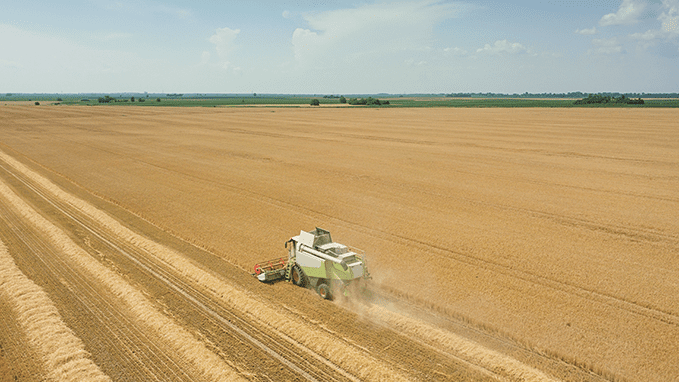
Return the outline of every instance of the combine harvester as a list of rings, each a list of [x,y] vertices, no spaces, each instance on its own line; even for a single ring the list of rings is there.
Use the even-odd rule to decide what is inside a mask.
[[[309,232],[301,231],[299,235],[293,237],[284,244],[289,253],[288,258],[280,258],[256,264],[254,268],[254,274],[261,282],[268,282],[281,279],[292,282],[296,285],[316,290],[323,299],[332,299],[334,294],[340,293],[346,296],[350,285],[364,289],[366,280],[371,278],[368,271],[364,252],[332,241],[329,231],[319,228],[314,230]]]

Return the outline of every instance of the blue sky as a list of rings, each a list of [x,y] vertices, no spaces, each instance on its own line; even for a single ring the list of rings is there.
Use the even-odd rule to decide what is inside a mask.
[[[257,93],[317,93],[321,94],[483,92],[568,92],[572,91],[679,92],[679,0],[448,1],[444,0],[386,1],[316,0],[280,1],[106,1],[88,0],[51,2],[24,0],[19,2],[2,0],[0,4],[0,92],[78,92]]]

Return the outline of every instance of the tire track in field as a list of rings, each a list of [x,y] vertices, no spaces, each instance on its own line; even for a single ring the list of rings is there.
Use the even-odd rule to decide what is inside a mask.
[[[521,212],[528,215],[551,220],[559,224],[624,236],[634,239],[655,242],[663,239],[673,243],[679,243],[679,236],[672,235],[653,229],[647,229],[597,222],[581,218],[495,203],[434,192],[425,187],[421,187],[417,191],[425,194],[449,199],[453,198],[471,203],[508,211]],[[198,176],[194,174],[182,171],[128,155],[123,155],[114,151],[80,142],[63,139],[59,140],[68,142],[124,158],[172,173],[235,190],[259,200],[266,199],[282,205],[289,205],[293,211],[306,210],[322,216],[328,216],[304,206],[300,206],[226,183]],[[556,183],[552,183],[533,180],[519,180],[524,183],[574,189],[595,192],[643,198],[679,203],[679,198],[668,198],[642,194],[600,189]],[[453,170],[457,173],[506,180],[511,178],[506,176],[482,174],[459,170]],[[80,184],[60,173],[56,173],[75,184]],[[390,185],[390,188],[396,188],[403,187],[401,183]],[[28,158],[37,165],[49,171],[55,172]],[[105,199],[111,201],[104,196],[100,196]]]
[[[90,345],[106,355],[107,362],[115,362],[115,365],[108,365],[111,376],[115,379],[126,379],[133,378],[142,370],[144,380],[191,380],[190,376],[183,371],[181,365],[177,364],[165,350],[159,347],[129,318],[111,302],[116,297],[97,290],[90,279],[85,279],[83,275],[61,258],[53,248],[45,244],[41,238],[22,222],[20,217],[5,207],[3,202],[0,206],[1,216],[18,241],[24,245],[17,250],[23,251],[26,258],[30,252],[32,258],[25,259],[34,266],[33,273],[38,273],[48,282],[54,285],[63,284],[65,291],[60,291],[68,301],[63,308],[74,310],[78,321],[76,325],[85,326],[80,329],[81,335],[89,337]],[[83,311],[87,315],[83,319]],[[57,290],[52,293],[61,293]]]
[[[47,373],[46,378],[51,381],[88,381],[99,382],[112,381],[92,361],[82,342],[62,320],[57,308],[44,291],[21,272],[7,250],[4,243],[0,241],[0,294],[9,301],[18,319],[19,324],[29,339],[29,343],[42,357],[42,362]]]
[[[244,342],[251,342],[266,352],[270,356],[288,367],[299,376],[312,382],[348,379],[357,382],[356,378],[288,337],[282,338],[275,338],[262,332],[242,318],[230,312],[215,305],[208,296],[189,285],[170,272],[165,270],[161,264],[150,261],[154,256],[116,237],[94,229],[99,223],[86,216],[87,222],[83,222],[83,217],[77,217],[64,209],[73,207],[57,200],[50,200],[39,190],[8,172],[27,187],[45,200],[61,213],[80,225],[81,229],[90,233],[112,250],[120,253],[142,269],[150,277],[158,279],[164,283],[172,290],[181,295],[198,309],[197,313],[227,331],[232,330],[241,336]],[[305,366],[306,372],[292,363],[288,359]],[[231,322],[236,321],[241,326],[246,328],[246,332]],[[299,356],[293,349],[299,350],[304,354]],[[319,363],[308,361],[306,355]],[[295,349],[289,348],[281,343],[286,343]],[[324,368],[333,372],[328,373]],[[318,364],[325,365],[320,368]],[[0,165],[6,171],[8,170]]]
[[[660,308],[629,300],[610,294],[579,286],[575,284],[530,272],[516,269],[501,263],[435,245],[416,239],[361,225],[348,220],[329,215],[302,205],[298,205],[226,183],[205,178],[135,158],[130,159],[166,171],[234,190],[253,199],[282,208],[297,214],[305,213],[314,216],[319,216],[327,220],[338,221],[344,226],[373,237],[378,237],[388,241],[403,243],[405,245],[413,245],[441,257],[456,260],[477,267],[493,271],[517,279],[544,286],[552,289],[611,306],[679,327],[679,315]],[[679,240],[674,236],[651,230],[640,230],[628,227],[601,224],[583,219],[572,218],[567,216],[478,201],[471,201],[500,209],[520,211],[530,214],[563,222],[571,222],[572,225],[594,227],[598,230],[615,233],[632,231],[637,233],[627,233],[626,236],[637,238],[646,238],[650,235],[663,238],[673,242]],[[116,155],[121,154],[110,152]]]
[[[425,250],[442,258],[451,259],[476,267],[488,270],[533,284],[540,285],[556,291],[563,292],[600,303],[604,304],[674,326],[679,326],[679,316],[675,313],[639,303],[584,287],[565,281],[558,280],[530,272],[517,269],[491,260],[480,258],[433,244],[404,236],[365,227],[346,222],[348,227],[357,227],[356,231],[367,234],[374,233],[372,237],[379,237],[387,241],[398,242]]]
[[[303,377],[312,382],[338,380],[335,376],[324,371],[314,364],[279,343],[286,340],[293,346],[300,347],[297,343],[288,339],[274,338],[258,330],[241,317],[215,305],[207,295],[185,282],[159,263],[151,261],[154,256],[115,237],[95,228],[97,222],[82,216],[78,217],[65,210],[68,206],[56,201],[50,201],[43,193],[29,185],[26,186],[42,197],[74,222],[78,223],[83,230],[88,232],[112,250],[121,254],[141,269],[149,276],[163,282],[170,289],[182,296],[197,308],[197,314],[201,315],[219,327],[230,329],[242,337],[244,342],[251,342],[272,357],[287,366],[299,376]],[[336,373],[356,382],[357,379],[312,352],[310,355]],[[292,359],[296,362],[307,367],[306,372],[287,359]],[[301,350],[308,352],[308,349],[301,348]],[[246,326],[246,331],[240,328]],[[238,326],[231,322],[238,322]]]
[[[113,236],[121,238],[143,250],[171,268],[183,278],[202,286],[217,299],[237,310],[245,313],[252,319],[267,327],[273,332],[298,344],[298,347],[309,349],[319,361],[324,358],[346,370],[350,370],[360,379],[371,380],[406,381],[407,377],[367,352],[344,342],[319,329],[302,322],[299,318],[275,310],[267,303],[256,300],[236,286],[196,266],[192,262],[173,250],[133,232],[105,213],[81,199],[66,192],[40,175],[34,172],[1,151],[0,158],[19,172],[37,184],[44,190],[97,222],[111,232]]]
[[[138,318],[140,323],[156,334],[165,347],[170,348],[184,359],[197,375],[204,379],[215,381],[237,381],[243,379],[217,356],[205,348],[205,346],[173,321],[156,310],[154,306],[138,291],[125,282],[122,278],[90,257],[84,250],[76,245],[65,233],[41,216],[5,185],[4,181],[0,181],[0,193],[16,210],[22,217],[30,222],[35,228],[44,233],[51,243],[66,255],[91,279],[104,286],[123,302],[127,309]]]
[[[376,305],[370,305],[367,310],[368,316],[377,321],[397,329],[405,335],[419,342],[423,342],[435,350],[441,352],[470,361],[475,365],[491,372],[496,376],[502,376],[503,380],[530,382],[557,382],[558,380],[551,377],[546,374],[511,357],[487,348],[453,333],[435,327],[418,320],[393,312]]]
[[[673,243],[679,243],[679,236],[672,235],[653,229],[645,228],[638,228],[598,222],[581,218],[495,203],[488,202],[446,194],[442,194],[431,191],[426,187],[420,187],[417,192],[439,197],[453,198],[471,203],[507,211],[521,212],[528,215],[551,220],[559,224],[603,232],[610,234],[623,236],[638,240],[642,240],[655,243],[663,239]],[[193,174],[134,157],[125,155],[124,158],[172,173],[214,184],[239,191],[240,193],[252,195],[256,199],[266,198],[282,204],[288,204],[295,210],[304,209],[317,214],[322,214],[316,211],[280,200],[226,183],[201,177]],[[600,189],[556,183],[552,183],[533,180],[519,180],[523,183],[574,189],[586,191],[627,196],[679,203],[679,198],[668,198],[642,194]],[[454,171],[458,173],[506,180],[511,178],[506,176],[482,174],[459,170]],[[117,156],[124,156],[119,153],[99,147],[80,143],[76,143],[98,151],[102,151]],[[402,187],[401,183],[389,186],[393,188]]]
[[[564,152],[549,152],[537,150],[525,150],[490,146],[471,143],[463,143],[455,142],[457,146],[469,147],[504,152],[515,152],[537,154],[549,156],[578,157],[620,161],[636,163],[661,164],[675,167],[676,163],[664,161],[647,159],[614,157]],[[656,196],[630,192],[624,192],[557,183],[552,183],[541,181],[524,179],[518,181],[523,183],[543,185],[595,192],[640,198],[673,202],[679,202],[679,198]],[[205,129],[238,134],[276,138],[285,138],[293,141],[302,139],[306,141],[312,140],[319,141],[330,141],[341,143],[340,139],[320,138],[302,134],[297,135],[246,130],[244,129],[219,127]],[[353,138],[359,141],[364,140],[409,144],[417,146],[433,146],[448,147],[449,143],[421,140],[343,133],[328,133],[341,138]],[[507,176],[483,174],[459,170],[453,170],[458,173],[497,179],[509,179],[513,182],[517,182],[517,178],[511,178]],[[97,147],[87,146],[96,150],[101,150],[116,155],[120,154]],[[142,160],[134,159],[153,166],[157,165]]]
[[[224,310],[215,307],[209,308],[204,305],[210,305],[208,297],[176,277],[170,272],[164,271],[162,265],[147,260],[155,256],[145,253],[132,261],[143,263],[141,266],[148,270],[150,277],[161,278],[169,285],[173,283],[180,286],[176,291],[195,303],[195,295],[206,304],[198,302],[196,304],[210,313],[209,319],[225,322],[222,317],[215,315],[214,311],[218,311],[219,315],[227,317],[229,321],[236,320],[240,325],[249,326],[248,323]],[[455,360],[461,364],[487,377],[502,381],[513,381],[516,379],[504,377],[508,373],[499,373],[486,366],[479,366],[465,359],[454,355],[448,352],[442,352],[436,348],[419,340],[408,337],[413,341],[424,347]],[[84,215],[76,217],[71,215],[77,211],[66,212],[60,209],[72,207],[54,199],[51,204],[58,204],[57,208],[63,213],[69,215],[74,221],[78,221],[83,229],[96,236],[108,236],[106,233],[97,229],[98,223]],[[303,354],[309,354],[319,362],[328,364],[327,360],[319,356],[290,338],[274,339],[266,338],[265,342],[272,346],[282,340]],[[125,251],[133,254],[136,250],[128,244],[118,239],[114,234],[107,238],[100,238],[115,247],[117,251]],[[322,381],[337,380],[332,375],[322,374],[316,379]],[[350,380],[357,381],[357,379],[339,369],[335,370]],[[273,347],[277,352],[282,350],[281,354],[286,354],[285,346],[283,347]],[[41,191],[29,187],[35,192],[45,197]],[[307,361],[308,365],[318,368]],[[109,240],[116,242],[111,244]],[[118,247],[127,248],[123,250]]]
[[[562,225],[602,232],[613,235],[623,236],[635,240],[641,240],[654,243],[664,240],[673,243],[679,243],[679,237],[675,235],[670,235],[655,229],[645,228],[638,228],[613,224],[608,224],[565,215],[495,203],[434,192],[425,187],[421,187],[417,191],[424,194],[451,199],[461,200],[472,204],[481,205],[505,211],[511,211],[523,213],[530,216],[551,220]],[[306,210],[322,216],[329,216],[306,207],[293,204],[223,182],[205,178],[186,172],[126,155],[124,158],[172,173],[178,174],[205,182],[236,190],[240,193],[249,195],[254,199],[260,200],[265,199],[273,201],[282,205],[289,205],[293,211]],[[520,181],[529,184],[534,184],[596,192],[659,200],[670,202],[679,202],[679,199],[659,197],[643,194],[631,193],[554,183],[529,180]],[[97,151],[102,151],[117,156],[124,156],[119,153],[99,147],[78,143],[80,145],[85,146]],[[480,176],[498,179],[510,179],[506,176],[481,174]],[[460,170],[454,172],[470,175],[479,176],[479,174]],[[402,187],[402,183],[389,186],[394,189]],[[76,184],[73,180],[59,173],[60,175]]]
[[[545,376],[544,374],[533,368],[509,357],[504,356],[504,358],[497,353],[489,350],[471,341],[466,341],[462,347],[458,346],[452,350],[450,346],[448,351],[444,353],[473,369],[494,379],[505,381],[510,381],[519,380],[525,376]],[[82,204],[85,202],[79,200],[64,200],[64,202],[75,204],[78,203],[79,210],[93,218],[93,211],[84,211],[95,207]],[[441,352],[441,350],[424,342],[422,339],[414,338],[413,333],[409,333],[408,338],[429,348],[436,351]],[[463,341],[460,337],[450,334],[448,338],[448,343],[454,342],[449,338],[455,338],[459,344]],[[459,351],[463,347],[467,349],[462,358],[455,355],[455,351]],[[500,361],[500,365],[493,365],[487,361],[489,357],[496,361]],[[417,321],[401,317],[399,322],[407,321],[411,324]],[[67,199],[72,199],[75,197],[67,195],[62,195]],[[391,323],[399,321],[392,316]],[[119,231],[114,237],[121,237]],[[134,238],[134,240],[141,240],[144,238]],[[120,223],[114,222],[109,222],[114,225]],[[83,224],[85,228],[91,224]],[[146,243],[148,244],[157,245],[156,243]],[[228,295],[234,294],[229,291]],[[169,250],[160,248],[160,250]]]
[[[507,379],[522,378],[526,375],[540,377],[542,373],[550,380],[560,380],[554,376],[573,376],[567,380],[590,381],[610,381],[612,377],[593,371],[589,365],[567,362],[563,357],[551,355],[542,351],[537,351],[526,344],[498,333],[491,328],[478,326],[463,318],[449,318],[427,310],[418,305],[386,290],[371,290],[372,296],[367,300],[354,304],[352,308],[379,324],[389,327],[402,327],[401,334],[441,354],[445,354],[465,362],[469,359],[477,359],[475,366]],[[501,358],[497,366],[487,360],[496,357]],[[494,350],[504,348],[504,353]],[[519,356],[506,356],[510,353]],[[509,369],[501,367],[508,364]],[[456,333],[468,333],[463,335]]]
[[[512,278],[547,287],[554,290],[566,293],[597,302],[675,326],[679,326],[679,314],[650,305],[634,301],[562,280],[515,268],[490,259],[483,258],[413,238],[359,224],[348,220],[326,214],[304,206],[291,203],[229,185],[219,184],[224,187],[229,187],[249,195],[254,199],[288,210],[295,213],[321,217],[326,220],[335,221],[356,232],[387,241],[399,243],[407,247],[415,247],[442,258],[455,260],[476,267],[492,271]],[[616,228],[609,228],[581,219],[572,219],[566,216],[509,207],[501,205],[492,206],[501,209],[514,209],[558,220],[569,221],[578,226],[588,224],[598,226],[600,230],[607,232],[617,232]],[[653,232],[648,234],[662,237],[671,241],[678,240],[673,236]],[[644,234],[627,234],[632,237],[647,236]]]
[[[351,221],[326,214],[307,207],[278,199],[230,184],[209,179],[136,158],[127,158],[171,173],[178,174],[233,190],[252,199],[284,209],[296,214],[303,214],[320,217],[326,220],[335,221],[340,225],[369,236],[374,237],[408,246],[414,246],[442,258],[461,262],[471,266],[492,271],[516,279],[546,287],[553,290],[565,293],[659,321],[674,326],[679,326],[679,315],[659,308],[580,286],[575,284],[530,272],[516,269],[501,263],[431,244],[427,242],[358,224]],[[639,235],[650,234],[674,241],[676,237],[653,231],[640,233]],[[544,216],[567,220],[572,218],[564,216],[536,211]],[[106,151],[119,157],[121,154],[95,147],[93,149]],[[503,209],[514,207],[501,205],[493,206]],[[586,223],[600,226],[600,224],[582,219]],[[52,172],[52,170],[36,163],[40,167]],[[601,230],[611,230],[604,226]],[[525,210],[530,213],[535,211]],[[100,196],[107,200],[106,196]]]

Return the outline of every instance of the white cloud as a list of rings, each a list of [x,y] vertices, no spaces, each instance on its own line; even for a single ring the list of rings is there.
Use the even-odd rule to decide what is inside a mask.
[[[455,17],[466,7],[459,3],[452,3],[439,0],[421,0],[392,3],[379,3],[319,13],[306,14],[302,16],[310,28],[298,28],[293,32],[292,41],[296,61],[303,66],[313,65],[317,66],[366,65],[374,65],[370,60],[390,60],[395,55],[402,59],[408,59],[402,55],[415,51],[419,51],[431,45],[434,26],[443,20]]]
[[[616,13],[611,13],[603,16],[599,22],[600,26],[623,25],[628,25],[637,23],[639,17],[647,6],[647,2],[644,0],[624,0]]]
[[[287,19],[291,17],[291,13],[287,10],[284,10],[282,13],[282,17]]]
[[[648,32],[642,33],[635,33],[628,36],[631,38],[637,40],[648,41],[655,40],[655,39],[660,37],[660,35],[658,31],[650,30],[646,31]]]
[[[679,0],[663,0],[663,5],[664,11],[658,18],[659,21],[661,21],[661,28],[662,32],[666,33],[670,37],[677,37],[679,34]]]
[[[662,42],[677,43],[679,35],[679,0],[663,0],[661,8],[662,12],[657,19],[661,24],[659,29],[654,29],[648,30],[644,33],[636,33],[629,35],[630,38],[639,41],[639,48],[646,49],[652,46],[656,46]]]
[[[641,48],[643,50],[650,48],[648,47],[656,46],[662,34],[660,31],[654,30],[649,30],[644,33],[636,33],[629,35],[630,38],[638,41],[638,48]]]
[[[510,43],[506,40],[499,40],[494,43],[494,45],[487,44],[482,48],[477,49],[476,53],[495,54],[493,55],[506,54],[513,54],[530,53],[529,49],[523,45],[519,43]]]
[[[458,47],[453,48],[447,47],[449,48],[444,48],[443,51],[444,56],[464,56],[468,54],[469,53],[465,50]]]
[[[293,43],[295,58],[298,60],[302,60],[306,54],[312,50],[314,44],[318,39],[318,34],[307,29],[297,28],[293,33],[292,39]]]
[[[591,29],[578,29],[574,32],[577,34],[586,35],[592,35],[596,34],[596,27],[592,27]]]
[[[209,42],[214,44],[222,66],[226,69],[229,65],[229,56],[236,47],[237,46],[233,43],[240,32],[239,28],[234,30],[227,27],[222,28],[218,28],[215,33],[209,38]],[[203,58],[205,55],[203,52]]]
[[[587,52],[590,54],[596,54],[609,55],[622,53],[623,49],[619,42],[617,38],[612,38],[608,39],[593,39],[592,43],[595,47]]]

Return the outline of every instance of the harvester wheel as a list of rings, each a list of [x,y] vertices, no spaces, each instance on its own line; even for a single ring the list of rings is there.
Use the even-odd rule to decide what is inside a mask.
[[[318,295],[324,299],[332,300],[332,297],[330,288],[327,284],[323,283],[322,283],[318,285],[317,289]]]
[[[304,272],[299,266],[300,265],[295,264],[293,267],[292,272],[292,280],[294,284],[298,286],[305,287],[308,283],[307,277],[306,276]]]

